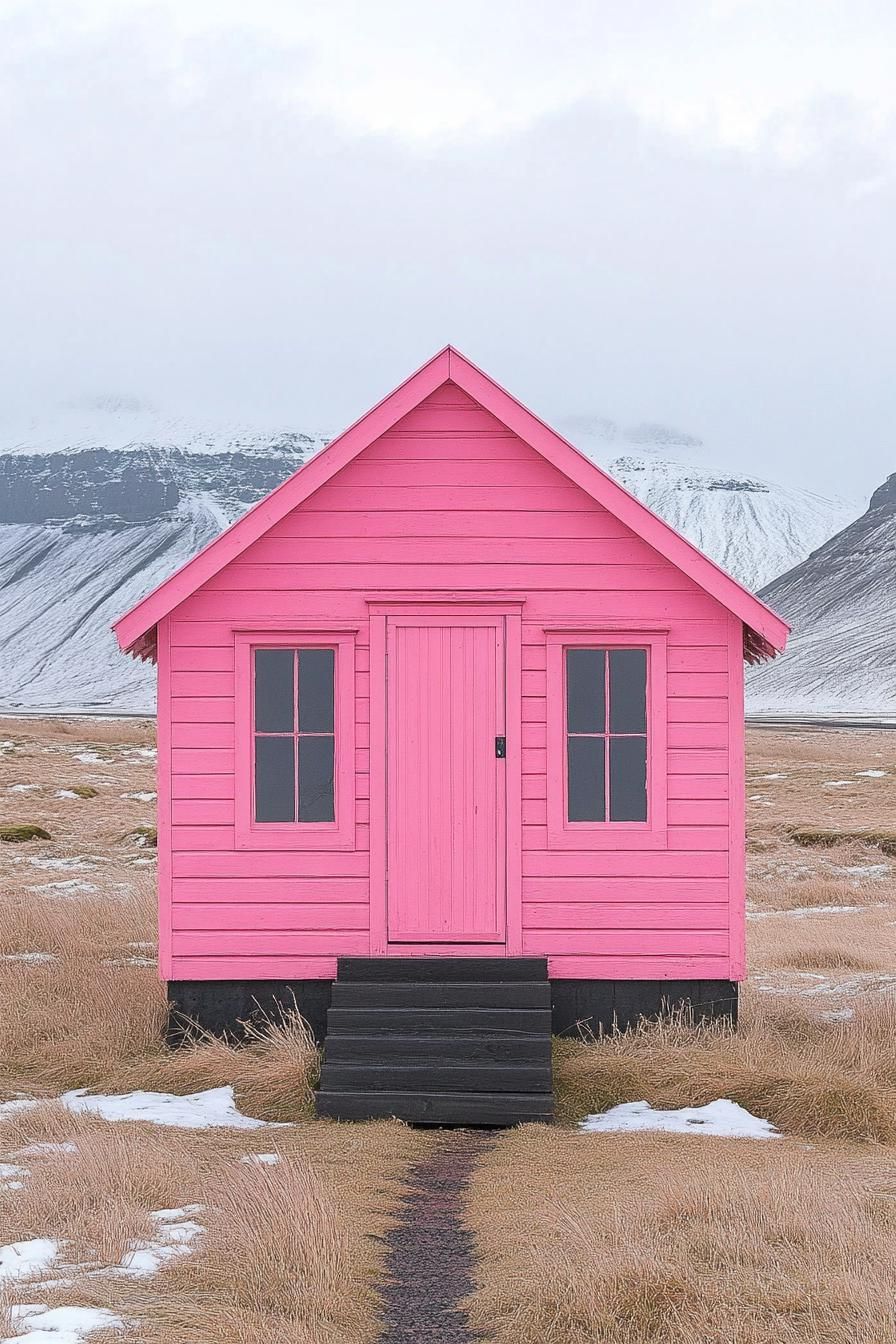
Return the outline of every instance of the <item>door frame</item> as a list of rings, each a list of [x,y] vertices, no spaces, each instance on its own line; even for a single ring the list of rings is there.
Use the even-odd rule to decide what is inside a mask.
[[[453,593],[437,594],[380,594],[368,596],[370,676],[370,875],[370,956],[456,955],[519,956],[522,951],[522,829],[521,658],[523,597],[513,594]],[[387,926],[387,620],[394,615],[433,617],[495,616],[504,618],[505,680],[505,838],[506,944],[389,944]]]

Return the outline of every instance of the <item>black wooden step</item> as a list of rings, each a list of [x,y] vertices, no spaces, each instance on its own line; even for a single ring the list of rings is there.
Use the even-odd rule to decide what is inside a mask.
[[[327,1092],[372,1090],[377,1091],[409,1090],[414,1092],[533,1093],[551,1091],[551,1066],[523,1064],[502,1065],[489,1062],[484,1064],[453,1064],[431,1063],[421,1065],[365,1063],[329,1063],[325,1062],[321,1070],[320,1087]]]
[[[551,1003],[551,987],[547,981],[523,982],[384,982],[338,981],[333,984],[331,1003],[333,1007],[356,1008],[360,1007],[383,1008],[395,1007],[438,1008],[458,1007],[499,1008],[549,1008]]]
[[[467,1036],[530,1033],[550,1034],[551,1009],[475,1008],[453,1008],[331,1008],[328,1013],[328,1039],[332,1033],[369,1035],[386,1032],[404,1036],[424,1032],[440,1035],[458,1033]]]
[[[547,959],[535,957],[506,958],[494,957],[393,957],[376,958],[340,957],[337,963],[337,976],[339,981],[393,982],[422,981],[448,983],[461,981],[470,982],[510,982],[547,980]]]
[[[549,1122],[552,1116],[552,1096],[548,1093],[525,1094],[503,1093],[420,1093],[407,1091],[375,1092],[330,1092],[323,1090],[317,1093],[317,1111],[319,1115],[342,1120],[358,1120],[395,1117],[417,1124],[508,1126],[530,1122]]]
[[[416,1064],[461,1062],[470,1064],[493,1062],[503,1064],[527,1063],[549,1067],[551,1062],[551,1041],[544,1033],[491,1036],[441,1035],[341,1034],[335,1033],[326,1037],[325,1066],[334,1063],[383,1063]]]

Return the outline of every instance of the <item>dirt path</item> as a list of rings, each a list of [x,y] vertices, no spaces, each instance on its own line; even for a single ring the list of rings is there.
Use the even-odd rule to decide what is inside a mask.
[[[477,1131],[443,1131],[435,1137],[433,1152],[409,1171],[410,1191],[400,1211],[399,1221],[386,1237],[390,1250],[386,1264],[387,1282],[383,1289],[384,1325],[381,1344],[471,1344],[476,1339],[459,1304],[472,1290],[475,1256],[472,1237],[461,1220],[463,1194],[475,1162],[492,1141],[491,1136]]]

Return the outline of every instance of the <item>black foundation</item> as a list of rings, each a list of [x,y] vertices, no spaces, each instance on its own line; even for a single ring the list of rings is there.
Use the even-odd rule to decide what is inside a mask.
[[[641,1019],[656,1019],[679,1010],[690,1014],[696,1022],[724,1019],[736,1027],[738,1006],[738,983],[725,980],[617,980],[563,980],[551,980],[552,1035],[561,1036],[585,1035],[632,1027]],[[215,1035],[238,1040],[244,1038],[246,1021],[282,1020],[283,1015],[298,1011],[310,1026],[319,1045],[325,1039],[332,987],[330,980],[232,981],[170,981],[167,988],[170,1006],[168,1040],[177,1045],[189,1036],[190,1023]]]

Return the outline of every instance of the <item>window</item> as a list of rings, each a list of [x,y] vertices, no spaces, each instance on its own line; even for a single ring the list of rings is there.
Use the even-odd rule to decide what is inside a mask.
[[[548,632],[547,636],[548,842],[551,847],[580,848],[641,848],[666,846],[665,635],[657,633]]]
[[[354,844],[354,641],[349,633],[278,633],[236,636],[236,666],[237,670],[236,841],[240,848],[298,849],[352,848]]]
[[[581,648],[566,648],[565,686],[566,692],[567,770],[566,803],[567,820],[574,822],[647,822],[647,651],[643,649]]]
[[[335,818],[335,795],[334,774],[335,752],[334,714],[335,648],[255,648],[254,655],[254,818],[257,823],[286,822],[333,822]]]

